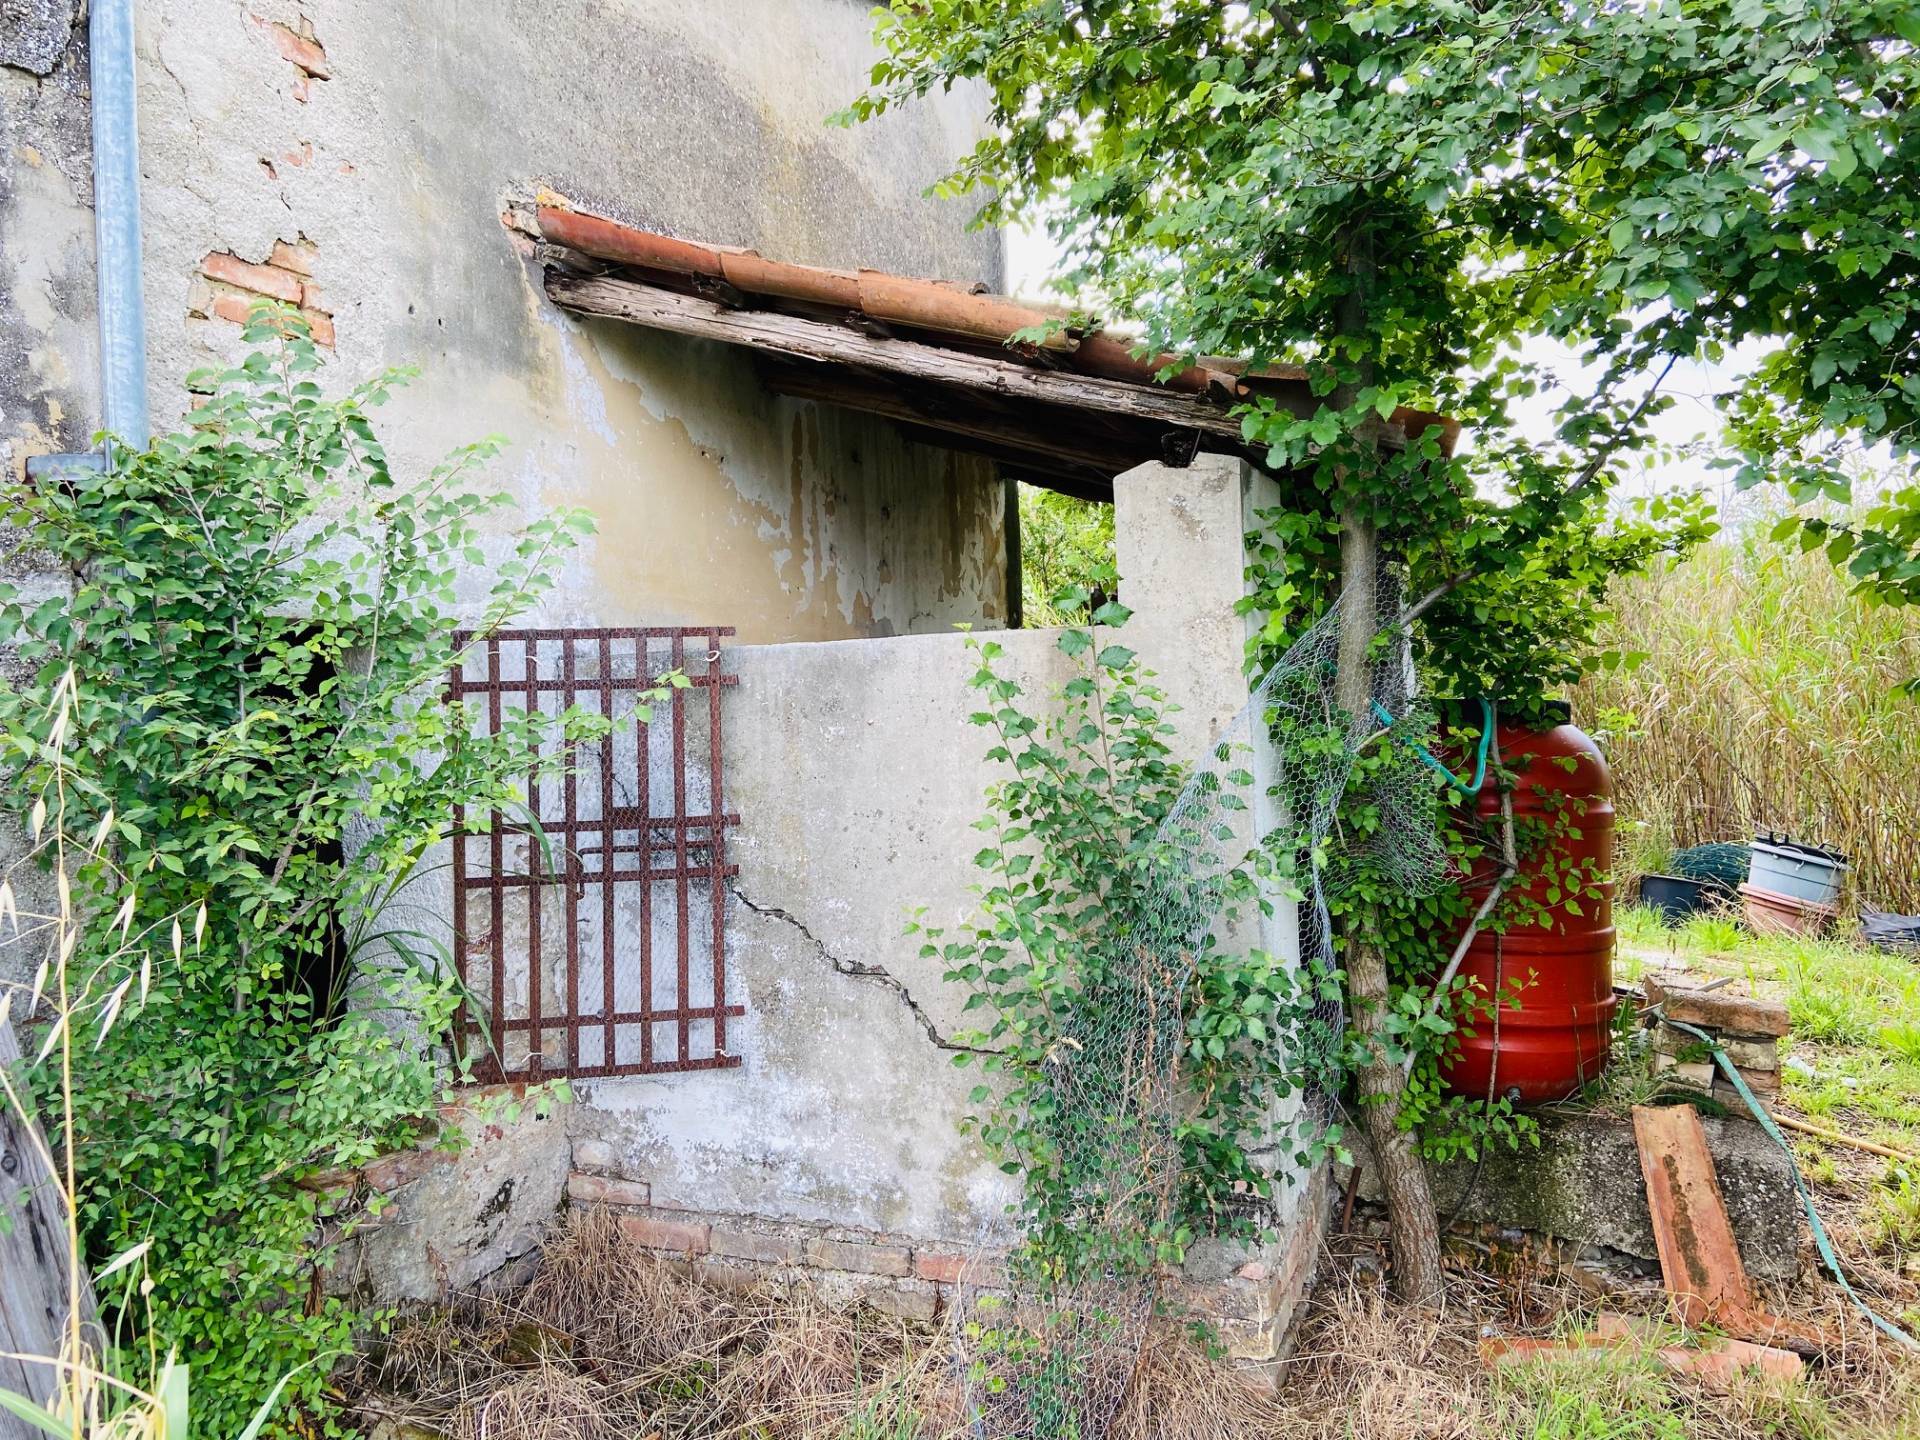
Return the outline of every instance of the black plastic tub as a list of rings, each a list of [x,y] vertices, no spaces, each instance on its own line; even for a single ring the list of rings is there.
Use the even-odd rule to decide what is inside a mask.
[[[1657,910],[1669,924],[1679,924],[1706,908],[1710,884],[1702,880],[1679,876],[1662,874],[1641,876],[1637,894],[1641,903]]]

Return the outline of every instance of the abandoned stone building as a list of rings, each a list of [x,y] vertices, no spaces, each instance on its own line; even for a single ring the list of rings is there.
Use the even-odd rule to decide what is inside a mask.
[[[499,431],[512,443],[489,477],[528,513],[577,504],[598,521],[537,616],[475,648],[455,687],[500,709],[582,702],[620,719],[642,678],[678,667],[694,681],[646,728],[625,724],[583,773],[529,798],[569,858],[555,874],[505,821],[461,843],[440,891],[412,898],[446,926],[477,996],[465,1037],[497,1081],[570,1077],[575,1100],[546,1118],[488,1119],[464,1156],[402,1155],[364,1178],[402,1195],[346,1262],[343,1282],[413,1297],[480,1282],[524,1252],[563,1203],[619,1206],[636,1236],[725,1276],[792,1267],[914,1313],[933,1314],[969,1247],[1003,1216],[1008,1182],[958,1130],[974,1075],[950,1064],[963,999],[903,931],[917,906],[947,925],[969,912],[974,820],[994,769],[973,726],[964,627],[1002,630],[1011,668],[1042,696],[1069,678],[1054,633],[1021,628],[1015,484],[1042,484],[1115,505],[1128,638],[1180,705],[1180,744],[1193,756],[1245,698],[1242,536],[1277,487],[1241,453],[1227,404],[1255,386],[1291,406],[1312,404],[1299,378],[1201,367],[1168,386],[1112,336],[1067,334],[1010,348],[1034,313],[1004,301],[998,237],[922,191],[981,134],[983,103],[963,90],[850,131],[822,123],[859,90],[872,58],[861,0],[558,0],[536,7],[455,5],[446,0],[162,0],[140,6],[125,78],[139,122],[131,201],[90,158],[106,99],[78,0],[44,0],[0,51],[0,451],[14,476],[145,409],[157,431],[179,418],[188,371],[236,354],[247,307],[263,295],[301,306],[342,379],[402,361],[423,367],[384,418],[399,470],[418,474],[453,445]],[[1302,1177],[1277,1201],[1273,1250],[1197,1262],[1243,1355],[1269,1358],[1308,1273],[1324,1202],[1320,1177]],[[1282,952],[1293,944],[1283,906],[1262,938]],[[112,411],[130,355],[144,367]]]

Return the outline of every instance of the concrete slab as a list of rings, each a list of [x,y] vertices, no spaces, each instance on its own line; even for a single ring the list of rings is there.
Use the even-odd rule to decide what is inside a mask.
[[[1540,1144],[1517,1153],[1501,1149],[1488,1153],[1476,1181],[1474,1161],[1461,1159],[1430,1167],[1436,1205],[1444,1216],[1458,1209],[1460,1221],[1528,1231],[1581,1245],[1602,1246],[1653,1263],[1658,1255],[1632,1122],[1627,1116],[1540,1116]],[[1805,1226],[1792,1177],[1792,1162],[1751,1122],[1701,1118],[1740,1253],[1748,1274],[1759,1281],[1787,1282],[1799,1275]],[[1373,1203],[1382,1200],[1375,1168],[1369,1163],[1363,1140],[1349,1136],[1363,1173],[1358,1196]]]

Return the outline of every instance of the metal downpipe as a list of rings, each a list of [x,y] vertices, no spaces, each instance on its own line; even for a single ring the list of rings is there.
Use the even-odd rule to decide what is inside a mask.
[[[89,18],[91,113],[102,427],[133,448],[145,449],[150,437],[146,376],[146,343],[143,293],[133,0],[91,0]]]

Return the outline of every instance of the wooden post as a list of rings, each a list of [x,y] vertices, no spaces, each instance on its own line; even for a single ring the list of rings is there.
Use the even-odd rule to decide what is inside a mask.
[[[59,1187],[45,1166],[31,1124],[0,1098],[0,1352],[55,1357],[61,1355],[68,1325],[69,1265],[68,1225]],[[54,1391],[57,1375],[53,1366],[0,1358],[0,1386],[44,1404]],[[0,1409],[0,1440],[45,1440],[43,1433]],[[0,1022],[0,1065],[12,1069],[21,1058],[11,1027]],[[81,1296],[83,1316],[92,1332],[90,1290],[83,1278]]]

